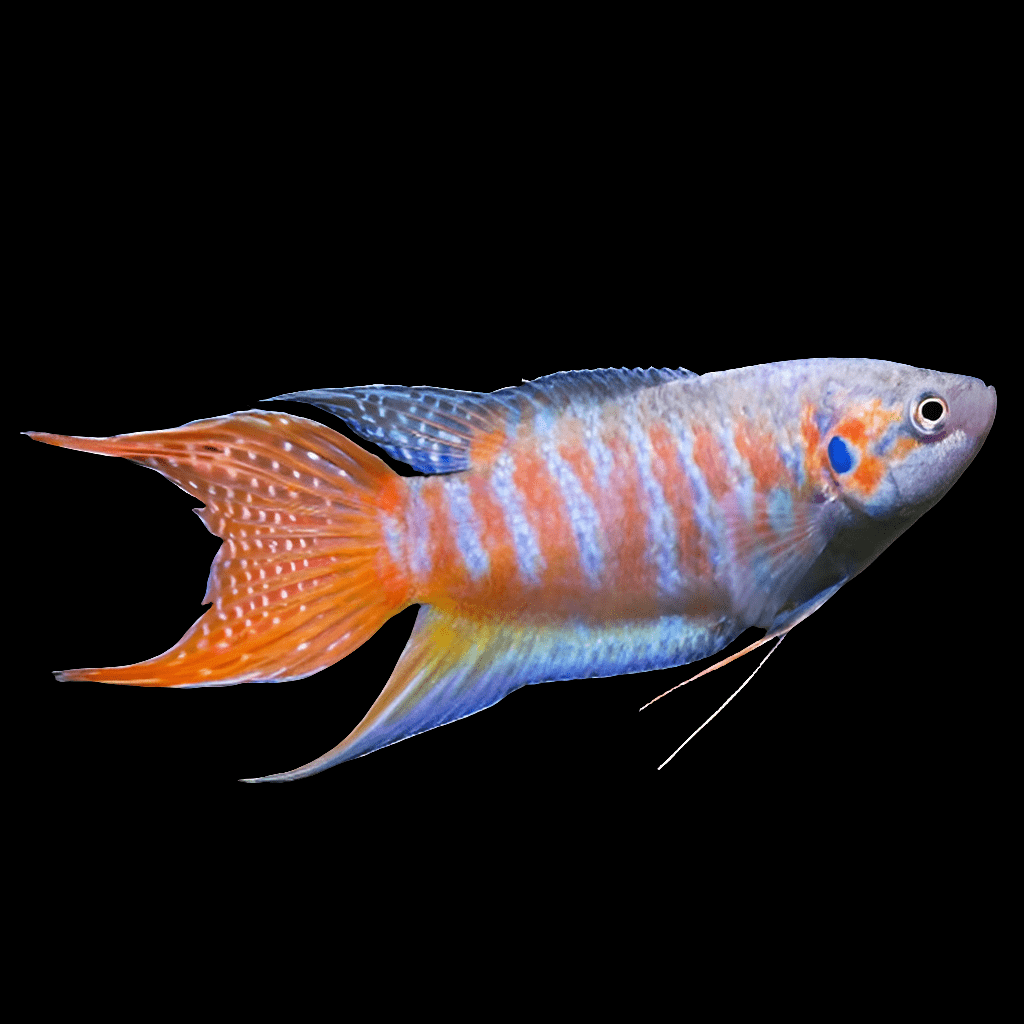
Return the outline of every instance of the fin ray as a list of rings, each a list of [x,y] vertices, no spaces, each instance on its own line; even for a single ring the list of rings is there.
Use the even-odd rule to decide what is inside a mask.
[[[423,473],[446,473],[484,464],[508,443],[520,420],[542,409],[564,410],[574,404],[601,402],[671,381],[696,377],[690,371],[652,368],[646,370],[606,369],[557,373],[488,394],[422,386],[378,385],[332,389],[317,389],[280,395],[273,399],[305,402],[335,415],[361,436],[378,445],[392,457]]]
[[[590,678],[647,671],[689,663],[718,650],[741,631],[731,620],[722,619],[698,625],[679,616],[667,616],[651,621],[626,621],[612,625],[577,622],[521,623],[466,615],[425,605],[420,608],[413,633],[389,681],[362,721],[332,751],[293,771],[244,781],[288,781],[306,776],[488,708],[522,685],[550,681]]]
[[[154,686],[222,685],[247,681],[296,679],[315,673],[351,652],[410,601],[408,582],[388,555],[381,517],[401,501],[405,483],[380,460],[328,428],[300,417],[254,410],[171,429],[95,439],[36,433],[29,436],[46,443],[100,454],[125,457],[155,469],[207,506],[195,510],[211,533],[225,540],[212,565],[203,603],[213,604],[172,648],[160,656],[134,665],[64,671],[59,678]]]

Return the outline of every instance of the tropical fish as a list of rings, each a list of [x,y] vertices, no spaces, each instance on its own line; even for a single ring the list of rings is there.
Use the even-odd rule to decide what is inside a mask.
[[[325,425],[288,413],[251,409],[178,427],[97,439],[32,432],[28,436],[57,446],[127,458],[152,467],[206,505],[196,513],[223,544],[213,563],[204,602],[211,606],[167,653],[135,665],[59,672],[60,679],[181,687],[299,679],[331,666],[366,641],[388,618],[415,603],[420,606],[411,637],[388,682],[361,722],[333,750],[297,769],[250,782],[297,779],[479,711],[526,683],[616,675],[684,665],[711,656],[753,625],[779,638],[815,611],[943,496],[975,457],[995,420],[996,390],[977,379],[875,360],[827,358],[790,361],[698,375],[679,369],[594,370],[558,373],[488,394],[428,387],[370,386],[296,392],[274,399],[308,403],[331,414],[422,476],[401,477],[377,457]]]

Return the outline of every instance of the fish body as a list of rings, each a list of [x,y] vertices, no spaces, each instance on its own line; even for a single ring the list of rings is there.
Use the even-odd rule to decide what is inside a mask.
[[[949,489],[980,448],[995,418],[995,390],[976,379],[873,360],[811,358],[694,376],[684,370],[605,370],[562,373],[489,394],[424,387],[381,386],[318,390],[279,396],[323,408],[424,476],[404,478],[342,435],[300,416],[257,410],[191,423],[180,428],[97,439],[31,434],[47,443],[130,458],[151,466],[206,503],[200,518],[224,543],[213,564],[205,600],[212,606],[169,652],[136,666],[68,671],[61,677],[158,686],[214,685],[305,677],[345,657],[403,607],[421,605],[412,636],[390,679],[364,719],[332,752],[274,780],[299,778],[487,707],[517,687],[534,682],[616,675],[686,664],[714,654],[751,625],[780,636],[831,597]]]

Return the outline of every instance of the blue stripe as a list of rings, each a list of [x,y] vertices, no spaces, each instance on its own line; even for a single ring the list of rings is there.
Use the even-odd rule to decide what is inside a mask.
[[[489,556],[480,539],[481,530],[479,520],[471,500],[470,486],[464,480],[457,477],[448,477],[444,482],[456,544],[472,579],[476,581],[489,574],[490,569]]]
[[[490,482],[502,508],[507,527],[513,540],[520,575],[527,584],[539,585],[541,574],[546,566],[536,535],[524,512],[523,498],[514,482],[514,463],[509,453],[503,453],[495,459],[490,476]]]

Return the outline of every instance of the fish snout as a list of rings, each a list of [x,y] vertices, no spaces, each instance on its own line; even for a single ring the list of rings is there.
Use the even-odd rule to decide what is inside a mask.
[[[978,379],[969,377],[962,377],[957,379],[955,384],[948,388],[944,397],[948,405],[948,420],[943,433],[947,435],[960,431],[972,442],[976,451],[985,440],[993,424],[997,405],[995,388]]]
[[[930,437],[922,430],[923,442],[906,458],[890,468],[890,479],[898,494],[902,512],[918,515],[939,500],[964,472],[983,444],[993,424],[996,407],[996,390],[976,378],[960,377],[951,386],[934,392],[946,405],[941,427]],[[919,398],[911,412],[912,419],[928,398]],[[926,419],[931,410],[924,413]]]

